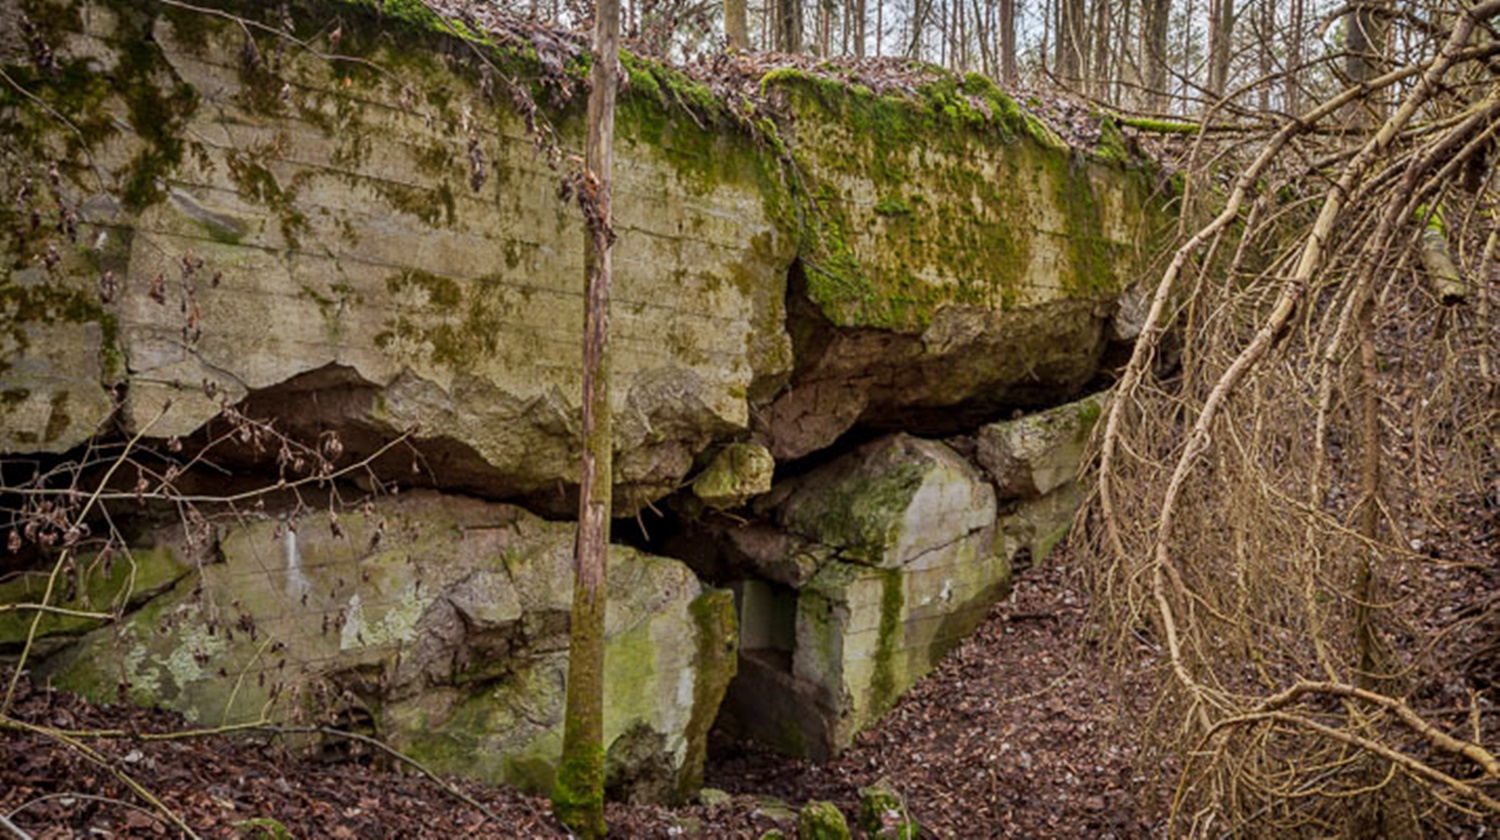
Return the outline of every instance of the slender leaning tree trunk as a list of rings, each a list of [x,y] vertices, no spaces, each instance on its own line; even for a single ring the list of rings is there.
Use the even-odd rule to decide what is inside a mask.
[[[575,582],[572,608],[563,753],[553,797],[554,815],[581,837],[596,840],[604,839],[603,652],[606,605],[606,566],[611,508],[613,432],[610,403],[609,306],[612,271],[611,194],[615,100],[618,73],[619,0],[599,0],[596,11],[592,86],[588,108],[588,131],[584,177],[578,188],[586,222],[586,284],[583,347],[582,433],[583,437],[579,519],[574,562]]]

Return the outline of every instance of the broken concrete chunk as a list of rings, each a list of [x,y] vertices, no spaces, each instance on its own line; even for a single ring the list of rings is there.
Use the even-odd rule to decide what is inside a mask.
[[[990,604],[1004,592],[1009,578],[1009,543],[996,543],[994,492],[980,474],[944,444],[897,434],[871,443],[779,486],[755,507],[797,537],[772,538],[766,525],[742,528],[763,546],[796,547],[801,540],[833,554],[810,576],[790,584],[758,577],[735,583],[743,635],[741,669],[726,701],[731,727],[793,754],[822,759],[838,753],[862,730],[878,721],[910,687],[982,619]]]
[[[986,481],[966,462],[943,443],[897,434],[873,442],[778,488],[766,501],[774,507],[774,518],[784,529],[835,549],[843,559],[886,569],[902,567],[930,552],[939,550],[991,525],[995,511],[994,493]]]
[[[508,505],[416,491],[376,502],[371,511],[341,518],[342,537],[320,527],[291,528],[267,519],[230,529],[221,542],[223,562],[199,566],[115,625],[94,631],[37,666],[56,685],[111,700],[123,684],[134,701],[177,709],[196,721],[215,725],[334,711],[366,716],[387,741],[435,770],[515,785],[538,794],[549,789],[561,745],[573,526],[546,522]],[[605,735],[611,790],[626,798],[657,801],[682,799],[700,784],[708,730],[735,666],[736,637],[730,593],[705,588],[681,562],[612,545],[608,581]],[[144,564],[142,582],[170,580]]]
[[[771,489],[775,463],[769,451],[764,446],[754,443],[732,443],[721,449],[692,485],[692,493],[707,506],[718,511],[741,506],[753,496],[765,493]]]
[[[1092,427],[1100,416],[1107,400],[1107,394],[1095,394],[1080,400],[1017,419],[984,426],[976,435],[976,459],[994,483],[998,497],[1001,501],[1042,496],[1076,478]]]

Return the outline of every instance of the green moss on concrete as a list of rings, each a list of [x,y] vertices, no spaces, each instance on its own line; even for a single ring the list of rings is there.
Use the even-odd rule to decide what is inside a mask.
[[[811,801],[804,806],[798,817],[798,837],[802,840],[851,840],[852,835],[844,815],[834,803],[826,801]]]
[[[936,72],[912,96],[878,95],[848,81],[787,68],[766,74],[761,88],[787,101],[796,117],[792,155],[799,170],[799,230],[809,298],[836,326],[921,331],[939,309],[952,304],[1000,311],[1015,306],[1038,279],[1030,276],[1035,249],[1060,247],[1065,257],[1056,261],[1064,296],[1092,297],[1113,291],[1131,272],[1125,249],[1104,236],[1105,210],[1094,180],[1126,180],[1119,168],[1103,169],[1103,159],[1076,153],[981,75],[960,78]],[[1132,181],[1124,184],[1127,199],[1148,208],[1149,185]],[[860,206],[853,196],[872,191],[881,198],[871,206]]]
[[[467,370],[499,354],[512,304],[506,301],[507,286],[497,274],[462,281],[420,270],[408,270],[386,277],[386,287],[400,302],[394,307],[399,313],[386,319],[383,330],[372,337],[376,347],[393,354],[414,354],[417,358],[457,370]]]
[[[1078,429],[1075,435],[1075,442],[1081,442],[1086,439],[1102,414],[1103,408],[1103,399],[1094,398],[1079,401],[1077,405],[1077,413]]]
[[[9,271],[0,276],[0,328],[12,348],[24,352],[32,341],[26,325],[76,324],[99,323],[106,340],[101,361],[106,369],[105,382],[112,381],[110,375],[123,367],[119,363],[117,325],[113,317],[105,312],[96,295],[91,292],[54,282],[23,284],[15,281]],[[0,365],[0,373],[6,366]]]
[[[1100,117],[1100,136],[1093,153],[1099,160],[1122,167],[1128,164],[1131,158],[1125,144],[1124,136],[1115,120],[1106,115]]]
[[[626,55],[621,58],[631,82],[617,103],[618,137],[631,146],[649,146],[675,169],[682,184],[699,195],[708,195],[724,184],[744,185],[761,191],[769,216],[790,233],[795,223],[790,191],[779,159],[764,148],[777,135],[763,133],[768,126],[750,121],[735,112],[705,86],[672,69],[638,57]]]
[[[728,590],[708,589],[690,603],[689,608],[697,633],[697,648],[694,667],[693,709],[685,731],[686,751],[683,767],[678,778],[678,796],[685,801],[702,785],[708,735],[726,691],[737,670],[738,632],[733,596]]]
[[[725,509],[741,505],[751,497],[770,490],[775,467],[774,458],[764,446],[754,443],[733,443],[727,445],[717,453],[692,484],[692,494],[711,507]]]
[[[871,840],[916,840],[920,833],[920,828],[916,821],[911,819],[903,801],[887,780],[882,779],[873,785],[859,789],[859,810],[858,823]]]
[[[1103,234],[1103,214],[1086,161],[1082,157],[1069,156],[1065,163],[1053,160],[1051,168],[1054,204],[1062,212],[1067,228],[1065,240],[1069,261],[1062,278],[1064,291],[1073,296],[1094,296],[1110,292],[1117,283],[1113,261],[1112,245]]]
[[[81,556],[78,564],[79,578],[75,587],[62,580],[49,605],[75,611],[118,613],[141,603],[175,582],[192,570],[170,548],[137,549],[127,554],[116,552],[107,564],[96,554]],[[45,593],[47,578],[45,574],[29,574],[0,585],[0,604],[40,603]],[[97,620],[45,613],[38,627],[38,637],[57,635],[76,635],[101,625]],[[0,649],[24,642],[35,611],[9,611],[0,613]],[[67,598],[62,597],[70,589],[74,590]]]
[[[882,593],[879,625],[870,690],[869,719],[873,721],[888,712],[909,682],[901,671],[898,655],[902,650],[902,637],[905,618],[905,604],[902,569],[880,570]]]
[[[387,289],[394,293],[402,293],[414,289],[419,290],[425,295],[426,303],[431,306],[442,310],[455,311],[464,301],[463,290],[455,280],[418,269],[413,269],[389,276],[386,280]]]
[[[152,23],[151,15],[121,8],[120,13],[124,30],[118,44],[121,52],[116,81],[128,107],[129,121],[134,134],[146,142],[130,164],[123,191],[126,207],[137,209],[161,199],[164,194],[164,182],[181,162],[184,148],[182,128],[198,107],[197,93],[194,89],[177,79],[150,34]]]
[[[801,238],[810,299],[838,325],[909,329],[925,328],[938,308],[951,302],[1003,307],[1007,283],[1018,284],[1028,242],[1007,220],[1021,215],[1013,187],[982,175],[971,163],[974,148],[1015,145],[1033,129],[1013,102],[983,80],[938,76],[914,97],[883,96],[797,71],[775,71],[762,81],[764,89],[781,92],[800,116],[794,152],[806,187]],[[843,183],[866,179],[883,199],[867,210],[851,205]],[[906,200],[900,196],[925,190],[935,196],[936,205]],[[883,227],[865,229],[866,218],[882,220]]]
[[[784,515],[784,525],[792,530],[838,549],[843,558],[874,565],[881,562],[900,539],[902,515],[923,483],[926,472],[920,464],[901,462],[872,476],[850,474],[789,507]]]

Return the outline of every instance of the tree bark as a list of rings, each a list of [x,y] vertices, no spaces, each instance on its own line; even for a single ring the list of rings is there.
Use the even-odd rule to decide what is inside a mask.
[[[998,28],[1001,77],[1004,84],[1013,89],[1019,82],[1017,55],[1016,0],[999,0],[999,15]]]
[[[867,13],[867,0],[853,0],[852,8],[853,16],[851,23],[851,34],[853,46],[853,53],[856,57],[864,58],[866,51]]]
[[[918,61],[921,57],[921,49],[923,29],[930,14],[934,0],[914,0],[914,9],[911,19],[911,36],[906,57]]]
[[[1060,82],[1070,88],[1077,90],[1086,72],[1088,53],[1088,32],[1084,0],[1060,0],[1058,7],[1056,73]]]
[[[1094,45],[1090,65],[1091,87],[1096,98],[1107,101],[1111,98],[1112,79],[1110,50],[1112,17],[1110,0],[1093,0],[1094,6],[1092,12],[1094,22],[1089,37]]]
[[[802,9],[800,0],[776,0],[776,36],[775,43],[777,51],[790,54],[800,52],[802,45]]]
[[[1140,101],[1139,91],[1142,81],[1135,46],[1137,34],[1132,0],[1121,0],[1114,32],[1114,71],[1113,75],[1114,91],[1110,101],[1122,107],[1136,107]]]
[[[605,586],[612,489],[613,428],[610,399],[609,312],[612,271],[611,197],[615,106],[619,63],[619,0],[598,0],[595,17],[593,77],[588,106],[588,129],[584,176],[577,187],[586,222],[585,255],[586,277],[583,346],[582,426],[583,450],[580,478],[580,508],[574,560],[574,582],[562,760],[553,794],[553,810],[558,819],[587,840],[603,840],[605,833],[603,805],[604,785],[603,708],[604,640],[607,591]]]
[[[1167,64],[1168,26],[1171,0],[1143,0],[1141,10],[1141,26],[1140,59],[1145,90],[1143,98],[1148,108],[1160,112],[1165,112],[1169,94]]]
[[[1232,43],[1232,32],[1235,15],[1233,0],[1215,0],[1210,5],[1210,29],[1208,90],[1215,97],[1222,97],[1226,89],[1230,63]]]
[[[1284,82],[1284,92],[1285,108],[1288,113],[1295,116],[1299,115],[1302,107],[1301,98],[1300,76],[1303,59],[1302,51],[1304,34],[1305,0],[1290,0],[1289,20],[1287,38],[1287,59]]]
[[[1346,41],[1345,72],[1351,84],[1362,84],[1379,75],[1388,31],[1386,15],[1376,2],[1361,2],[1345,15]],[[1350,115],[1351,122],[1357,125],[1372,125],[1383,119],[1381,97],[1371,96],[1353,106]]]
[[[724,11],[725,17],[724,21],[727,49],[744,52],[749,50],[746,0],[725,0]]]
[[[1272,40],[1275,36],[1275,6],[1268,0],[1261,0],[1257,9],[1258,21],[1256,28],[1257,60],[1259,76],[1262,81],[1259,87],[1259,107],[1262,112],[1268,112],[1272,109],[1270,96],[1272,88],[1269,79],[1273,71]]]

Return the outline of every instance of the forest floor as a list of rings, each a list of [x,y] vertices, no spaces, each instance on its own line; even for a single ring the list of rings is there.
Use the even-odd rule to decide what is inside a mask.
[[[612,804],[607,812],[613,838],[755,838],[774,827],[796,836],[790,813],[810,799],[832,800],[853,820],[860,788],[884,778],[905,800],[927,837],[1136,837],[1149,835],[1156,817],[1120,727],[1129,725],[1114,697],[1150,702],[1143,685],[1119,686],[1101,669],[1089,644],[1083,592],[1055,556],[1051,564],[1018,574],[1012,597],[995,607],[980,629],[903,698],[887,719],[836,760],[822,765],[784,758],[747,744],[718,739],[710,747],[706,784],[729,794],[723,803],[675,808]],[[490,812],[489,817],[420,774],[396,769],[367,755],[331,761],[265,737],[223,735],[158,741],[92,738],[85,744],[110,765],[135,779],[204,838],[276,836],[256,829],[257,820],[275,819],[293,838],[547,838],[568,836],[551,819],[546,801],[501,788],[452,782]],[[179,833],[103,766],[57,740],[29,733],[0,731],[0,814],[33,838],[174,836]],[[69,693],[28,687],[11,712],[19,720],[57,728],[168,732],[188,728],[176,715],[129,707],[90,704]]]

